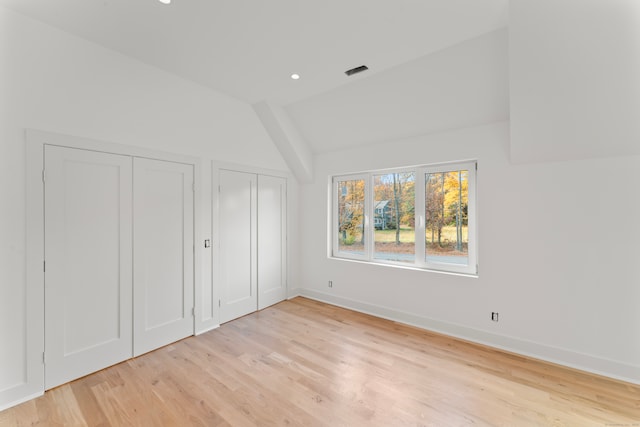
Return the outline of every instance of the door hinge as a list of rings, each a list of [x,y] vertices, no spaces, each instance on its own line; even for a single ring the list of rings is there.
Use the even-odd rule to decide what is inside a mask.
[[[46,364],[46,354],[44,351],[42,354],[42,363],[45,364]]]
[[[219,298],[219,307],[221,307],[221,301]]]
[[[42,173],[42,181],[44,184],[45,180],[45,171],[43,168]]]
[[[195,182],[193,182],[192,185],[192,191],[195,192]]]
[[[192,316],[195,317],[195,307],[192,307]]]
[[[43,272],[46,272],[46,262],[47,261],[43,260]]]

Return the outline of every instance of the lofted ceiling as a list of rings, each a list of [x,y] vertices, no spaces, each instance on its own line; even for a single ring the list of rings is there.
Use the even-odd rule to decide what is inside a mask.
[[[286,106],[285,110],[314,152],[336,151],[346,148],[446,131],[463,127],[470,127],[509,119],[508,33],[506,29],[500,29],[392,68],[386,71]]]
[[[265,100],[283,106],[302,101],[357,81],[506,26],[508,0],[243,0],[173,0],[169,6],[154,0],[0,0],[1,5],[169,72],[252,104]],[[343,71],[366,63],[370,71],[348,78]],[[299,73],[302,77],[296,81],[290,78],[291,73]]]

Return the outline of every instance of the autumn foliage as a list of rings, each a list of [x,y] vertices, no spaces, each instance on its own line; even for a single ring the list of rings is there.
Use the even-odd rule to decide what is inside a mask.
[[[468,225],[468,171],[464,170],[424,174],[424,223],[427,252],[439,253],[450,252],[454,255],[465,255],[468,243],[467,233]],[[376,212],[374,216],[385,215],[384,221],[379,221],[385,225],[376,227],[376,250],[386,248],[392,243],[388,239],[378,242],[378,237],[388,236],[391,230],[395,230],[395,244],[400,252],[401,246],[413,252],[412,248],[415,243],[415,234],[406,231],[415,230],[416,224],[416,171],[387,173],[373,175],[373,189],[374,207],[379,207],[380,212]],[[337,182],[339,244],[343,246],[360,245],[364,243],[365,179],[355,179]]]

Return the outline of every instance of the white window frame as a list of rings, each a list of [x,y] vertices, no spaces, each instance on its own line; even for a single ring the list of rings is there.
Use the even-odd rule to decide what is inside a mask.
[[[333,257],[339,258],[352,259],[356,260],[367,261],[367,255],[370,251],[371,242],[367,233],[370,218],[369,211],[371,209],[369,200],[370,198],[369,193],[370,189],[367,180],[369,179],[368,174],[352,174],[332,177],[332,212],[333,214],[331,232],[332,233],[331,240],[333,245],[332,250]],[[364,254],[360,255],[350,252],[340,251],[338,235],[339,217],[339,211],[338,207],[339,201],[339,193],[338,182],[353,180],[363,180],[365,186],[363,219],[364,223],[364,228],[363,232],[365,237]]]
[[[413,267],[418,266],[416,261],[418,260],[417,245],[416,246],[415,261],[412,263],[375,258],[375,227],[370,227],[370,229],[366,230],[367,236],[366,240],[371,241],[371,250],[368,254],[370,255],[367,261],[378,264],[401,266],[408,266]],[[417,181],[418,173],[417,168],[414,167],[402,168],[378,170],[370,171],[368,179],[368,183],[372,199],[374,196],[373,190],[374,186],[374,176],[381,175],[386,175],[396,173],[405,173],[414,172],[416,181],[415,186],[416,198],[417,200],[418,185]],[[397,218],[395,222],[400,222]],[[370,204],[375,202],[373,199]],[[417,232],[417,226],[416,228],[416,234]]]
[[[356,260],[374,264],[422,269],[422,270],[473,275],[478,275],[477,212],[476,208],[477,200],[476,182],[477,178],[477,161],[473,160],[430,165],[426,165],[404,168],[373,170],[368,172],[331,176],[332,205],[331,210],[331,257],[338,259]],[[468,223],[467,227],[468,239],[468,263],[464,265],[450,263],[427,261],[426,256],[426,244],[418,244],[424,240],[426,229],[425,195],[425,184],[426,174],[449,172],[459,170],[468,170]],[[411,263],[378,259],[374,257],[375,222],[375,206],[373,198],[374,175],[415,172],[415,204],[414,209],[415,215],[415,261]],[[337,183],[350,180],[364,180],[365,185],[364,216],[364,228],[365,242],[363,255],[356,254],[346,251],[340,251],[338,239],[338,230],[339,224],[338,211],[339,189]]]

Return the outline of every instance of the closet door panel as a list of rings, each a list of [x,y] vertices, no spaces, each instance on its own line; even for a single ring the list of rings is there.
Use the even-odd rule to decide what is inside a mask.
[[[285,178],[262,175],[258,175],[258,182],[258,309],[262,309],[286,299],[286,252],[287,248],[286,235],[286,182]]]
[[[45,346],[46,361],[45,388],[49,389],[132,357],[132,257],[131,250],[132,228],[132,166],[130,157],[55,146],[45,146],[45,317],[46,321]]]
[[[220,322],[223,323],[257,310],[257,283],[256,214],[256,186],[257,182],[255,174],[225,170],[219,170],[219,213],[218,217],[219,243],[219,266],[218,277],[220,285]]]
[[[139,355],[193,334],[194,276],[193,217],[194,213],[193,186],[193,166],[164,161],[134,158],[134,355]]]

